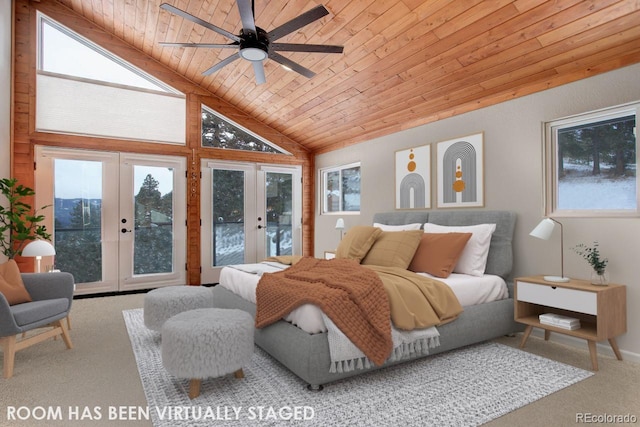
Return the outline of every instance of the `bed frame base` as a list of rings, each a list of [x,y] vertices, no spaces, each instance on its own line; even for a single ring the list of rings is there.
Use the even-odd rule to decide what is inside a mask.
[[[424,355],[404,359],[379,366],[340,373],[329,373],[330,359],[328,341],[324,333],[310,334],[287,322],[281,320],[265,328],[256,329],[254,337],[256,344],[308,384],[308,390],[320,391],[325,384],[388,366],[394,365],[418,358],[430,356]],[[440,346],[429,350],[431,355],[436,354],[521,331],[523,326],[515,322],[513,311],[514,304],[512,298],[469,307],[454,321],[438,327],[440,334]],[[255,317],[255,304],[247,301],[221,286],[215,286],[213,290],[214,294],[214,306],[218,308],[240,309],[248,312]]]

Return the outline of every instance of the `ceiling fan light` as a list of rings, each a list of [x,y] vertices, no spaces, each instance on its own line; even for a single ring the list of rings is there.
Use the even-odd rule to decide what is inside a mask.
[[[243,59],[254,62],[264,61],[267,57],[267,52],[259,48],[253,47],[248,47],[240,50],[240,55]]]

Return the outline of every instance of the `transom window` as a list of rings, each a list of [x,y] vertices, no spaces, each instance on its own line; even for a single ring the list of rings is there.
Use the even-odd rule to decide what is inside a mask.
[[[640,213],[638,192],[637,161],[637,112],[640,104],[632,104],[594,112],[546,123],[546,205],[547,215],[574,216],[635,216]]]
[[[251,151],[280,154],[291,154],[274,144],[258,136],[227,119],[223,118],[209,107],[202,105],[202,146],[205,147]]]
[[[358,213],[360,210],[360,194],[361,184],[360,163],[354,163],[336,167],[320,169],[320,179],[322,183],[322,213]]]

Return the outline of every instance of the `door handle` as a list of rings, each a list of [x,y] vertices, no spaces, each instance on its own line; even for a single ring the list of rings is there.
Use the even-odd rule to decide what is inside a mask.
[[[126,228],[122,228],[121,230],[121,234],[122,233],[132,232],[132,230],[127,230]]]

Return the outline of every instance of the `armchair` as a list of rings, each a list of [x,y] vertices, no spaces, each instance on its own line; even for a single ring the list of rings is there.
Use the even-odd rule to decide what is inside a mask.
[[[68,273],[23,273],[21,276],[25,286],[33,301],[10,306],[5,297],[0,292],[0,344],[2,345],[4,362],[3,371],[4,378],[10,378],[13,374],[15,352],[43,341],[52,337],[61,336],[68,349],[73,348],[66,326],[62,321],[68,316],[72,303],[74,287],[74,280],[72,275]],[[26,338],[18,339],[23,333],[38,328],[48,328],[47,330]]]

